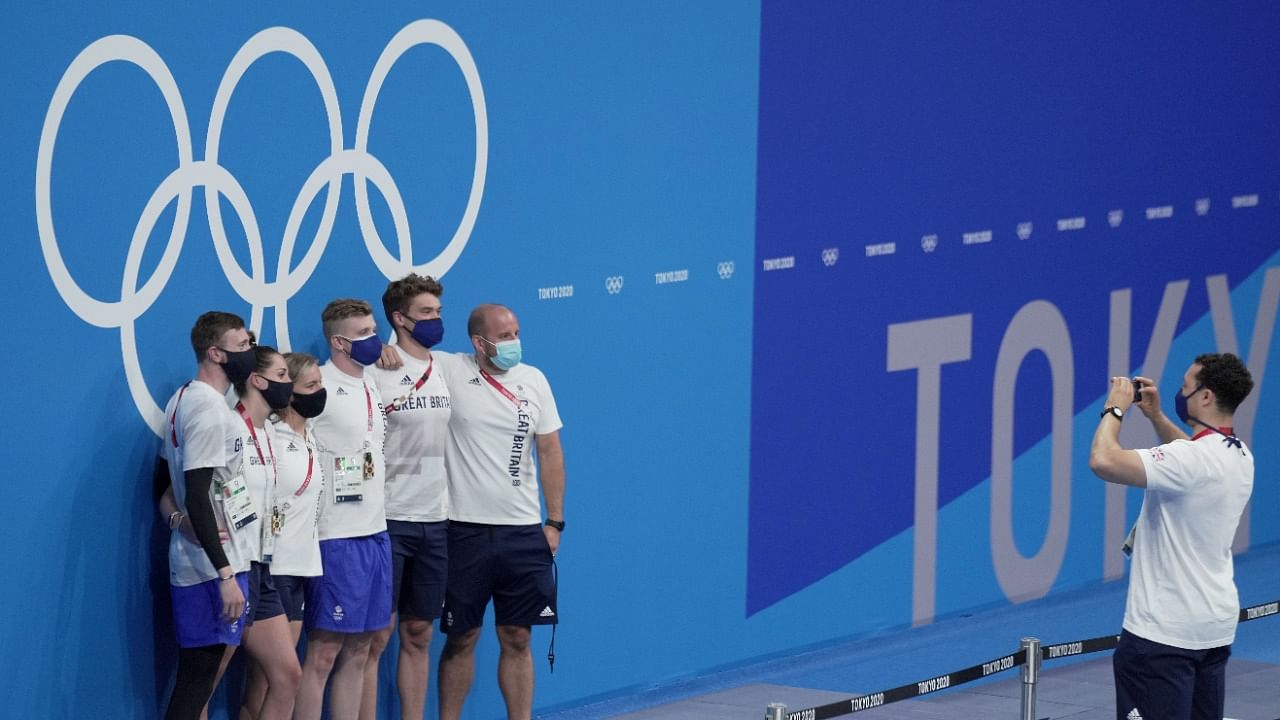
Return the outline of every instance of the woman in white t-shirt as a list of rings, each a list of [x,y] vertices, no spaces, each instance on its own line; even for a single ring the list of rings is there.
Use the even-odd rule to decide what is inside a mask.
[[[326,398],[317,359],[307,353],[289,353],[284,356],[290,377],[294,378],[292,400],[272,416],[274,430],[276,479],[273,501],[276,510],[271,575],[288,623],[291,646],[295,649],[301,633],[305,579],[322,574],[317,523],[324,483],[319,455],[309,429],[309,420],[323,412]],[[242,716],[257,718],[268,690],[269,682],[261,667],[254,663],[249,668],[250,680],[243,698]]]
[[[250,549],[250,621],[244,630],[244,644],[257,668],[265,674],[269,687],[255,707],[251,717],[265,720],[290,718],[301,672],[295,651],[296,643],[290,639],[288,621],[272,576],[272,569],[280,515],[277,491],[284,440],[276,437],[275,426],[267,421],[269,416],[288,407],[293,393],[293,383],[284,357],[273,348],[258,345],[255,349],[255,369],[247,379],[234,385],[238,399],[234,407],[244,426],[246,435],[243,456],[245,481],[260,521]]]

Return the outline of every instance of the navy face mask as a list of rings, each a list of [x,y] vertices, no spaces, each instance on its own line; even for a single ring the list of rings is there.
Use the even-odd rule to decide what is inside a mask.
[[[325,408],[327,395],[326,389],[322,387],[317,391],[311,394],[300,394],[295,392],[290,403],[293,408],[301,417],[309,419],[319,416]]]
[[[346,338],[350,344],[350,355],[356,362],[366,366],[371,365],[377,361],[381,355],[382,349],[382,343],[379,337],[375,334],[359,339]]]
[[[1181,422],[1189,425],[1192,419],[1187,406],[1188,400],[1202,389],[1204,385],[1199,385],[1187,396],[1182,395],[1180,391],[1175,397],[1175,413]]]
[[[267,382],[268,386],[265,390],[261,390],[260,393],[267,404],[272,410],[278,411],[283,409],[289,405],[293,390],[294,384],[290,382],[275,381],[262,376]]]
[[[427,348],[431,348],[437,344],[442,340],[444,332],[442,319],[438,318],[416,321],[412,329],[411,334],[415,341]]]
[[[256,370],[256,351],[252,348],[241,351],[233,351],[219,348],[226,355],[227,360],[221,364],[229,382],[233,384],[238,384],[245,381]]]

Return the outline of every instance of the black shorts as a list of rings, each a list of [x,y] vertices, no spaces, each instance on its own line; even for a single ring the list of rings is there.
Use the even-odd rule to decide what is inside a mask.
[[[1161,718],[1219,719],[1223,717],[1225,700],[1225,668],[1231,652],[1230,646],[1199,650],[1187,650],[1151,641],[1132,634],[1123,630],[1119,644],[1113,656],[1117,719],[1124,720],[1134,717],[1133,712],[1150,720]]]
[[[305,606],[305,596],[306,578],[301,576],[273,575],[272,578],[287,618],[291,622],[302,620]]]
[[[281,603],[281,599],[269,570],[269,566],[255,561],[251,563],[249,574],[250,595],[248,599],[248,607],[247,614],[250,619],[247,624],[284,614],[284,608]]]
[[[448,522],[414,522],[387,519],[392,555],[392,595],[393,607],[401,616],[429,620],[441,617],[448,569]]]
[[[443,632],[465,632],[481,626],[485,610],[490,599],[494,601],[495,623],[500,626],[523,626],[557,624],[556,587],[552,556],[541,525],[512,526],[479,524],[451,521],[448,530],[448,580],[441,628]]]

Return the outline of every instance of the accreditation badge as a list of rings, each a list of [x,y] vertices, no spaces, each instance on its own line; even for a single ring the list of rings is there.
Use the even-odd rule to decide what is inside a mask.
[[[336,503],[353,502],[359,502],[363,500],[363,488],[366,472],[364,455],[355,456],[335,456],[334,461],[333,473],[334,481],[334,498]]]
[[[269,564],[272,562],[276,538],[280,533],[280,516],[278,507],[273,507],[269,522],[263,523],[260,534],[262,550],[262,562]]]
[[[243,474],[238,474],[222,484],[222,504],[227,521],[230,526],[237,530],[257,520],[256,512]]]

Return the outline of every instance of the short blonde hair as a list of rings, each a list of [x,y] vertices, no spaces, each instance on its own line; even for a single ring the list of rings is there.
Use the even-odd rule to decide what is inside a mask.
[[[301,375],[307,372],[312,368],[318,366],[319,362],[315,356],[304,352],[292,352],[284,354],[290,377],[296,382]]]
[[[322,318],[323,330],[326,340],[337,335],[337,324],[343,320],[353,317],[372,316],[372,307],[368,302],[358,299],[344,298],[331,301],[322,312]]]

